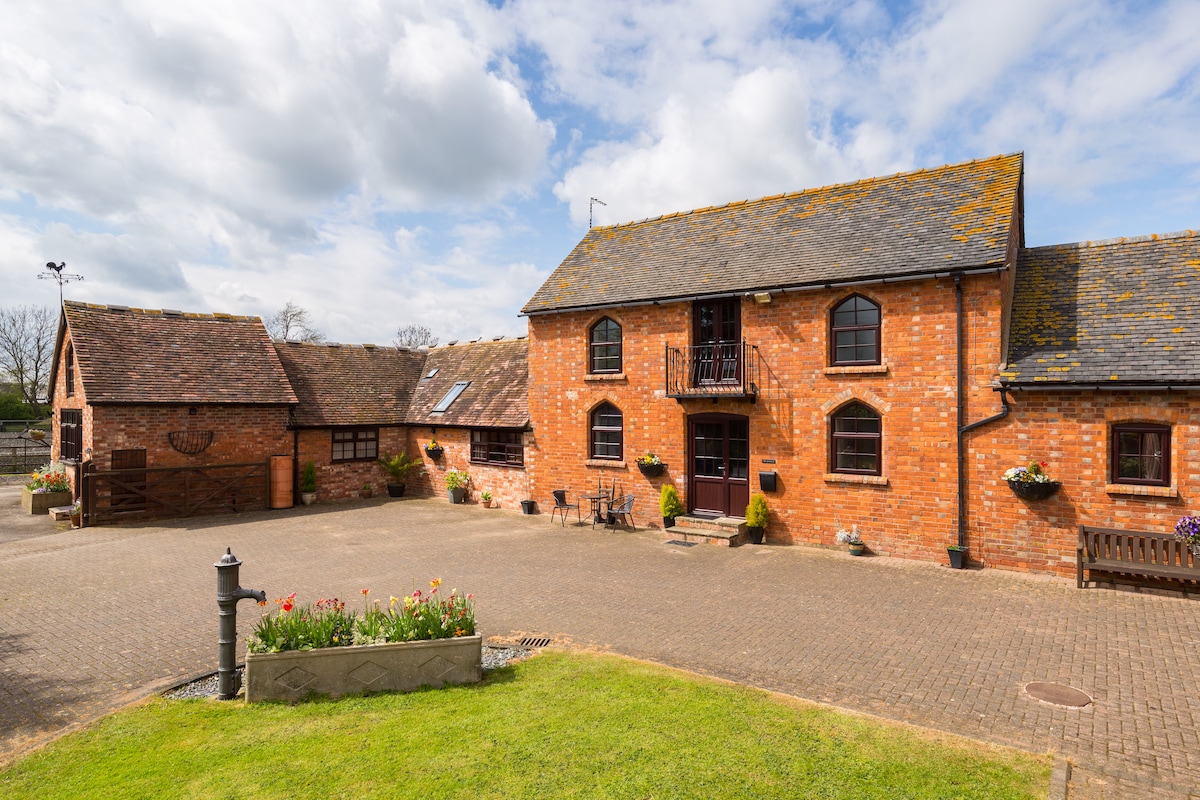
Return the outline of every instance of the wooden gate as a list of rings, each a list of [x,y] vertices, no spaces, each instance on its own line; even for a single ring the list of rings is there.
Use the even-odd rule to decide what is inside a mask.
[[[98,470],[90,460],[82,466],[82,509],[84,525],[91,525],[150,518],[183,517],[207,514],[261,510],[268,507],[269,475],[268,462],[237,464],[218,464],[184,467],[136,468]]]

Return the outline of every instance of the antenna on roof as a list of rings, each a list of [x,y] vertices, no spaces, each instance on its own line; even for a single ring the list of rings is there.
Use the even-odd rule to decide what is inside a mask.
[[[607,204],[598,198],[590,197],[589,200],[589,229],[593,228],[593,211],[595,203],[603,206],[607,206]]]
[[[74,274],[62,274],[65,267],[65,262],[56,265],[52,262],[46,262],[45,269],[51,271],[37,275],[39,279],[55,279],[58,284],[60,296],[60,308],[62,307],[63,301],[63,295],[62,288],[64,284],[76,281],[81,281],[84,279],[82,275]]]

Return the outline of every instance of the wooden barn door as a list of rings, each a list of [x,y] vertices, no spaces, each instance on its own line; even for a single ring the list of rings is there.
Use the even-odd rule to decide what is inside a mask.
[[[131,472],[114,476],[111,491],[111,506],[114,511],[143,511],[146,506],[146,498],[144,493],[147,485],[145,472]],[[145,470],[147,463],[145,449],[131,449],[127,450],[113,450],[111,457],[111,470]]]

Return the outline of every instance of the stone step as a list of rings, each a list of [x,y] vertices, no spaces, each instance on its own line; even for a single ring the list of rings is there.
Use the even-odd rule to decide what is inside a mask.
[[[675,526],[662,531],[663,540],[668,540],[700,543],[731,547],[739,546],[748,542],[749,538],[744,520],[739,518],[716,518],[677,517]]]
[[[51,518],[56,521],[60,521],[69,519],[72,506],[68,505],[68,506],[49,507],[48,513]]]

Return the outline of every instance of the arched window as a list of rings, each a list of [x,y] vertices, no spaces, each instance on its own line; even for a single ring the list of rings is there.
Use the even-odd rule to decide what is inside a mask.
[[[594,409],[590,416],[590,457],[594,459],[621,460],[623,455],[623,419],[621,411],[614,405],[606,402]]]
[[[861,365],[880,364],[880,307],[863,296],[855,294],[843,301],[833,309],[830,320],[831,363],[835,365]]]
[[[622,371],[622,330],[620,325],[610,318],[604,317],[592,326],[589,335],[589,372],[594,373],[618,373]]]
[[[881,418],[873,409],[859,402],[851,402],[834,413],[831,419],[831,472],[843,473],[881,475]]]

